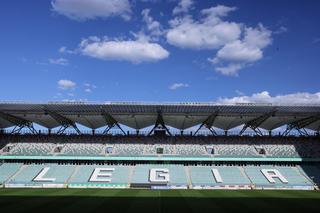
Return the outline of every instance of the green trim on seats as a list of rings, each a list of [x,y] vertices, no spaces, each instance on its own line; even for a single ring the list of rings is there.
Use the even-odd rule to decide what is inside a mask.
[[[263,158],[259,157],[205,157],[176,157],[178,156],[171,157],[165,156],[161,157],[157,156],[144,156],[146,157],[140,156],[20,156],[10,155],[12,156],[4,155],[0,155],[0,160],[8,159],[12,160],[16,159],[17,160],[105,160],[116,161],[120,160],[139,161],[179,161],[250,161],[273,162],[300,162],[304,161],[315,162],[320,161],[320,158],[301,158],[297,157],[293,158],[285,158],[281,157],[275,158],[267,157]]]

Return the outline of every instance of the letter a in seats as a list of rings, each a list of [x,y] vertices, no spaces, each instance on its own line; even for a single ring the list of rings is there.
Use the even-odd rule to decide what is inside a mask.
[[[276,183],[275,179],[273,178],[279,178],[282,183],[288,183],[287,179],[277,170],[275,169],[262,169],[261,171],[263,174],[267,179],[270,183]]]
[[[57,179],[53,178],[46,178],[44,177],[50,169],[50,167],[46,167],[44,168],[43,168],[40,172],[33,180],[33,181],[38,182],[53,182]]]

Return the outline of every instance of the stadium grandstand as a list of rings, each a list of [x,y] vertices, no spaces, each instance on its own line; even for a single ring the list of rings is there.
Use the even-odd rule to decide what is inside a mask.
[[[319,139],[320,121],[320,106],[302,105],[243,104],[223,105],[208,103],[143,103],[113,102],[100,104],[79,102],[58,102],[54,103],[0,103],[0,183],[2,187],[9,188],[133,188],[160,189],[289,189],[316,190],[320,183],[320,143]]]

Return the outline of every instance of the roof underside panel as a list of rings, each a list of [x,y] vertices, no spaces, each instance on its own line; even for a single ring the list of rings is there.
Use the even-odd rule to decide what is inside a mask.
[[[303,117],[292,116],[284,117],[278,117],[274,116],[267,119],[267,120],[262,123],[259,127],[268,130],[272,130],[282,126],[293,122],[305,118]]]
[[[60,126],[60,124],[50,116],[49,115],[41,114],[30,114],[27,113],[23,114],[12,114],[12,115],[22,119],[27,120],[33,122],[50,129],[53,128]]]
[[[76,123],[78,123],[82,125],[92,129],[96,129],[102,127],[102,126],[106,126],[106,122],[103,116],[99,115],[90,115],[92,116],[84,115],[67,115],[63,117],[65,117],[71,120]]]
[[[317,121],[313,123],[309,124],[311,125],[306,126],[307,129],[310,129],[316,131],[320,131],[320,120],[318,121]]]
[[[113,115],[113,118],[121,124],[123,124],[129,127],[136,129],[142,129],[144,128],[155,124],[157,117],[156,113],[155,115]]]
[[[165,124],[173,127],[179,129],[183,130],[197,125],[202,123],[202,122],[206,120],[209,115],[205,116],[184,116],[186,115],[180,116],[174,116],[176,115],[170,116],[165,115],[163,116],[164,122]]]
[[[228,130],[234,128],[243,124],[255,118],[255,117],[236,116],[217,116],[214,121],[213,126],[224,130]]]
[[[11,123],[4,119],[0,118],[0,128],[6,128],[14,126],[15,125]]]

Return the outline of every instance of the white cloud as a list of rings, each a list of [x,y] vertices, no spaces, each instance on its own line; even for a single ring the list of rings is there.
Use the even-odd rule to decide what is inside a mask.
[[[173,9],[173,14],[175,15],[181,13],[185,13],[189,11],[194,3],[192,0],[180,0],[179,4]]]
[[[204,49],[215,50],[214,56],[208,59],[214,66],[216,71],[224,75],[233,76],[237,76],[240,70],[245,68],[251,65],[255,62],[263,58],[263,51],[267,46],[271,44],[272,40],[271,36],[272,32],[260,24],[256,28],[246,26],[245,24],[241,23],[226,21],[225,19],[230,13],[238,9],[236,7],[232,7],[221,5],[201,10],[201,16],[199,19],[195,19],[192,15],[189,14],[187,9],[182,17],[177,17],[169,21],[170,27],[167,31],[166,36],[167,42],[170,44],[178,47],[199,50]],[[287,29],[283,27],[278,30],[286,31]]]
[[[284,26],[280,26],[280,27],[272,33],[276,34],[280,34],[285,33],[289,30]]]
[[[237,10],[237,8],[235,7],[230,7],[222,5],[217,5],[217,6],[205,9],[204,8],[201,12],[203,16],[204,14],[206,18],[206,21],[211,22],[221,22],[220,17],[224,17],[228,15],[231,12]]]
[[[97,88],[97,86],[93,84],[87,83],[85,83],[84,86],[85,87],[84,91],[88,93],[94,92],[92,91]]]
[[[68,47],[63,46],[59,48],[58,51],[60,53],[64,53],[73,54],[76,53],[72,50],[66,48]]]
[[[182,48],[199,49],[215,49],[219,48],[225,44],[238,39],[241,33],[241,24],[236,23],[232,22],[223,21],[221,18],[225,16],[230,12],[235,10],[236,8],[232,7],[220,6],[209,8],[201,11],[202,19],[198,21],[193,19],[190,15],[187,15],[182,18],[178,17],[170,21],[171,28],[167,31],[166,37],[168,42],[172,45]]]
[[[51,58],[49,59],[49,63],[57,65],[64,65],[64,66],[69,64],[69,60],[64,58],[59,58],[55,59]]]
[[[64,15],[71,19],[78,20],[84,20],[100,18],[107,18],[111,16],[121,16],[123,19],[128,20],[130,19],[131,8],[129,0],[52,0],[51,4],[54,11],[62,15]]]
[[[83,40],[79,46],[79,50],[81,54],[95,58],[106,60],[112,60],[129,61],[133,63],[148,62],[153,62],[161,60],[167,58],[170,53],[157,43],[153,43],[145,40],[116,40],[100,39],[96,37],[91,37]]]
[[[59,89],[66,90],[74,89],[76,87],[76,83],[70,80],[67,80],[63,79],[61,80],[60,80],[57,82],[58,86]]]
[[[28,59],[24,57],[23,57],[19,59],[21,60],[21,61],[25,63],[28,62]]]
[[[244,65],[243,65],[239,63],[235,64],[229,64],[226,66],[224,66],[216,67],[215,70],[220,73],[227,76],[237,76],[239,71],[240,70],[242,69]]]
[[[258,60],[262,58],[263,54],[260,48],[252,46],[249,46],[245,43],[239,40],[235,41],[227,44],[221,49],[217,52],[216,59],[219,60],[234,61],[238,61],[243,62],[241,61],[249,62],[253,62]]]
[[[63,102],[74,103],[72,102],[77,102],[77,103],[81,102],[85,103],[88,102],[88,99],[69,99],[68,98],[60,100]]]
[[[150,9],[143,9],[141,13],[143,17],[143,20],[146,24],[147,30],[150,34],[151,38],[154,38],[152,39],[157,40],[157,38],[163,34],[163,31],[160,22],[154,20],[150,15]]]
[[[226,104],[247,103],[265,103],[278,104],[284,105],[305,104],[320,104],[320,92],[314,93],[301,92],[282,95],[280,94],[281,95],[272,96],[268,91],[264,91],[259,93],[255,93],[250,96],[241,96],[230,98],[219,98],[217,102],[222,104]]]
[[[235,91],[238,95],[243,96],[245,95],[244,92],[243,92],[239,90],[235,90]]]
[[[148,2],[153,3],[157,3],[161,1],[162,0],[140,0],[141,2],[145,2],[150,3]]]
[[[92,89],[91,88],[87,88],[86,87],[85,92],[90,93],[92,92]]]
[[[62,53],[66,52],[67,48],[64,46],[61,47],[57,50],[61,53]]]
[[[181,88],[185,88],[189,87],[189,84],[183,83],[175,83],[170,86],[169,87],[170,90],[175,90]]]
[[[226,44],[218,51],[214,59],[209,59],[209,61],[216,65],[216,71],[217,71],[225,75],[231,75],[235,76],[238,74],[239,70],[245,67],[249,64],[257,61],[263,58],[263,49],[269,45],[270,45],[272,41],[271,36],[272,32],[264,27],[261,23],[255,28],[245,28],[244,36],[242,39],[238,39],[232,42]]]

